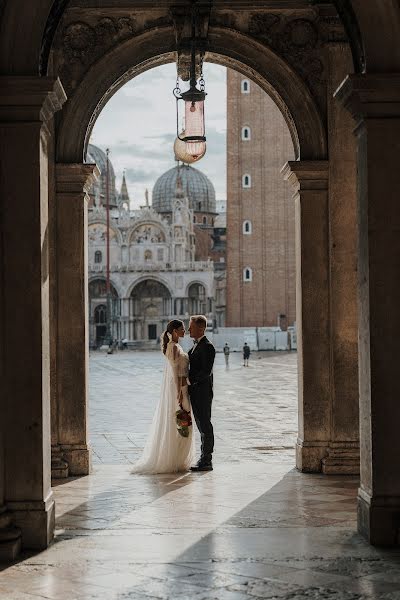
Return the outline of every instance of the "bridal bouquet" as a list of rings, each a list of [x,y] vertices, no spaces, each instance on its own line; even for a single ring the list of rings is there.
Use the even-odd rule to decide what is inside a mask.
[[[192,424],[191,416],[190,413],[185,410],[181,407],[179,407],[175,414],[176,414],[176,419],[177,429],[179,433],[182,437],[188,437],[190,432],[189,428]]]

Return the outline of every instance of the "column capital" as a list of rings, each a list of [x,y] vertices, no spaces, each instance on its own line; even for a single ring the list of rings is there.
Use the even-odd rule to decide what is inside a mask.
[[[329,162],[324,160],[316,161],[310,161],[290,161],[285,164],[281,170],[285,180],[289,181],[294,187],[296,192],[306,190],[325,190],[328,188],[329,170]]]
[[[59,78],[25,76],[0,76],[0,121],[13,122],[25,122],[40,121],[45,122],[51,119],[55,112],[61,109],[67,98],[66,94]]]
[[[335,92],[334,97],[352,114],[357,124],[364,119],[369,118],[387,118],[400,117],[400,73],[379,73],[375,74],[356,74],[348,75]]]
[[[70,163],[57,163],[55,171],[56,183],[56,192],[64,194],[72,194],[87,193],[94,182],[98,179],[100,172],[96,164]]]

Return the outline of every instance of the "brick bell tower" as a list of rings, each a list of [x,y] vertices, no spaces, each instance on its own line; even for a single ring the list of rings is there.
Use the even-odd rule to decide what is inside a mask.
[[[294,151],[290,133],[283,116],[271,98],[256,84],[235,71],[228,69],[227,74],[227,306],[226,325],[234,327],[274,326],[280,323],[283,328],[295,322],[295,208],[290,184],[284,180],[280,171],[283,165],[289,160],[294,160]]]

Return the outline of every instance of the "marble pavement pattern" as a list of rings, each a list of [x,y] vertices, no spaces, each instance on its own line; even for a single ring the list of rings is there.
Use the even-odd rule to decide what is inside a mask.
[[[242,368],[239,354],[231,356],[231,368],[226,371],[221,354],[217,356],[214,418],[216,433],[215,467],[213,473],[148,476],[131,475],[131,464],[140,453],[157,396],[162,363],[156,353],[122,353],[110,356],[96,354],[91,357],[91,436],[95,457],[93,475],[56,482],[57,529],[55,543],[44,552],[24,555],[14,564],[0,566],[0,598],[6,600],[34,600],[40,598],[63,600],[83,599],[88,600],[247,600],[266,599],[297,600],[400,600],[400,551],[386,551],[368,546],[356,532],[356,478],[300,474],[294,468],[294,445],[296,428],[296,356],[292,354],[253,354],[249,369]]]

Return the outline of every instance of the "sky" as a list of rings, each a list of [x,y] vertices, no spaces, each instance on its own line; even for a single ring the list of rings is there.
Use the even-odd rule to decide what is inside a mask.
[[[144,204],[145,189],[148,188],[151,197],[151,191],[157,178],[174,165],[173,143],[176,137],[176,102],[172,93],[176,80],[176,64],[168,64],[150,70],[136,77],[122,87],[109,101],[100,114],[93,129],[90,142],[104,150],[108,147],[110,151],[110,158],[116,174],[116,186],[119,192],[124,169],[132,208],[136,208]],[[207,175],[215,186],[217,199],[226,199],[226,68],[215,64],[205,63],[204,68],[207,96],[205,104],[207,147],[206,155],[199,161],[193,165]],[[182,91],[187,90],[187,83],[182,82],[181,87]]]

